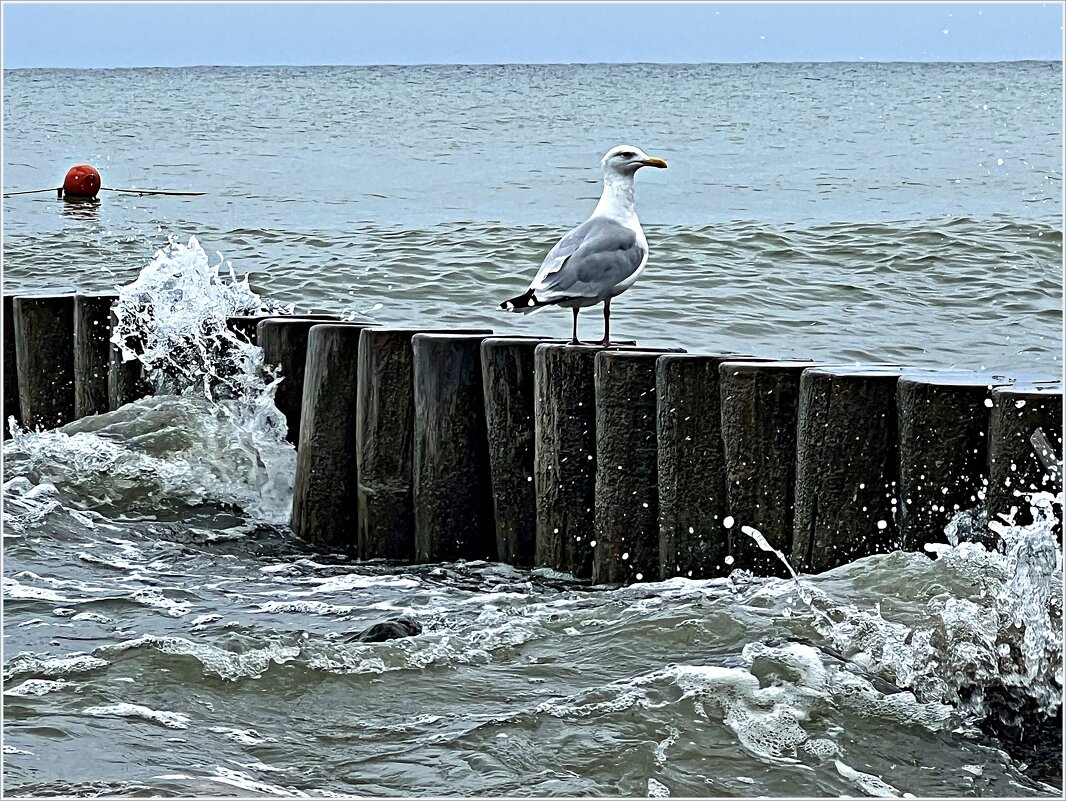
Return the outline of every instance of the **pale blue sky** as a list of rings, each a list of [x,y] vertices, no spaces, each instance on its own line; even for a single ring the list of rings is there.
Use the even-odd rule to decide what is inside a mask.
[[[603,62],[902,61],[1062,60],[1062,3],[631,3],[407,3],[385,4],[331,3],[3,3],[3,67],[125,67],[129,66]]]

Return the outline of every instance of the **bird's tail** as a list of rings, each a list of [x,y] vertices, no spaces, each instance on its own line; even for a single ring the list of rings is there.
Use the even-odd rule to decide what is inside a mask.
[[[548,302],[543,302],[536,298],[534,289],[529,289],[525,293],[510,299],[506,300],[500,304],[500,308],[506,310],[526,314],[538,311],[545,306],[551,304]]]

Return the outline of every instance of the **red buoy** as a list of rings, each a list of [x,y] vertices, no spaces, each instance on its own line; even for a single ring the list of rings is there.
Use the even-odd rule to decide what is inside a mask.
[[[101,187],[101,178],[99,172],[93,167],[86,164],[71,167],[65,177],[63,185],[64,194],[69,197],[78,198],[95,198]]]

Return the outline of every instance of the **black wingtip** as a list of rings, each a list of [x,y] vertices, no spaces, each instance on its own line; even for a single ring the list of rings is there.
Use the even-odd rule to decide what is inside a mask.
[[[500,308],[509,311],[520,311],[540,305],[534,295],[534,290],[530,289],[521,295],[515,297],[504,301],[500,304]]]

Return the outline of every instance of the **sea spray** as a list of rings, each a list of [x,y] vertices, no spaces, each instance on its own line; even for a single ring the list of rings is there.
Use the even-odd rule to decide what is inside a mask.
[[[29,432],[15,428],[13,439],[3,445],[10,471],[36,482],[59,486],[64,506],[120,517],[149,515],[157,519],[181,519],[193,508],[206,504],[239,509],[261,523],[288,523],[296,454],[285,438],[286,422],[272,401],[281,376],[263,362],[262,350],[234,334],[227,326],[227,317],[266,311],[283,314],[292,310],[263,301],[228,265],[212,264],[194,236],[186,245],[173,241],[156,253],[134,282],[118,289],[112,340],[126,359],[139,358],[156,394],[104,414],[86,417],[53,431]],[[20,486],[19,497],[32,497]]]
[[[237,315],[249,315],[264,311],[292,311],[284,308],[273,308],[250,288],[246,279],[238,278],[219,253],[219,262],[212,265],[197,239],[191,236],[187,246],[173,240],[159,251],[131,284],[119,288],[114,310],[115,319],[111,339],[120,349],[124,360],[139,359],[157,394],[201,394],[209,401],[229,397],[254,406],[272,395],[270,373],[262,369],[261,352],[228,328],[227,318]],[[220,273],[224,263],[228,275]]]
[[[920,702],[945,704],[955,708],[958,725],[975,726],[994,734],[1018,752],[1029,754],[1062,746],[1043,742],[1060,729],[1063,688],[1062,552],[1055,533],[1060,521],[1055,507],[1062,499],[1044,491],[1028,496],[1034,522],[1024,525],[988,520],[987,526],[1000,542],[992,549],[977,542],[936,543],[925,547],[938,558],[925,568],[930,580],[943,588],[925,602],[925,615],[899,621],[883,615],[880,603],[868,608],[845,603],[814,586],[819,578],[796,575],[783,554],[772,548],[758,530],[741,527],[763,550],[774,552],[789,568],[796,593],[813,614],[811,626],[827,640],[824,651],[851,664],[856,669],[911,691]],[[947,528],[952,536],[963,521],[968,527],[976,520],[971,512],[963,512]],[[841,569],[859,571],[859,562]],[[901,554],[907,560],[917,555]]]

